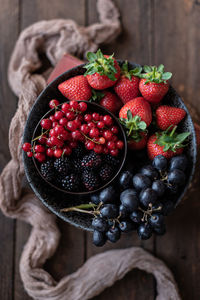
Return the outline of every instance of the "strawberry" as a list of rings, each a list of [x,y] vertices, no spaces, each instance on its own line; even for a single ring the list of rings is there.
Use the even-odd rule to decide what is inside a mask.
[[[108,91],[103,91],[104,96],[102,98],[100,101],[100,105],[104,107],[110,111],[110,112],[115,113],[122,107],[122,103],[121,101],[115,94]]]
[[[87,70],[84,75],[87,79],[91,87],[98,90],[102,90],[107,88],[113,86],[119,78],[120,76],[120,68],[117,62],[113,56],[114,55],[108,56],[103,54],[100,49],[95,53],[89,52],[87,54],[87,58],[89,62],[89,63],[84,66]]]
[[[139,89],[143,97],[148,101],[153,104],[156,104],[160,102],[168,91],[169,87],[169,84],[167,80],[171,79],[172,73],[170,72],[164,72],[164,66],[160,65],[158,68],[154,66],[144,66],[144,72],[146,73],[140,74],[140,78],[142,78],[139,83]]]
[[[185,109],[173,107],[170,106],[165,105],[158,107],[158,109],[156,111],[156,117],[157,125],[160,129],[165,130],[171,125],[176,125],[181,122],[186,115]],[[174,126],[171,126],[171,130],[173,127]]]
[[[141,119],[141,121],[145,122],[147,127],[149,126],[152,120],[152,115],[151,108],[148,102],[142,97],[138,97],[126,103],[121,109],[119,113],[120,120],[121,119],[128,119],[128,115],[127,112],[130,111],[133,117],[135,116],[139,116]]]
[[[128,70],[128,65],[127,61],[122,65],[121,72],[121,76],[119,80],[117,82],[114,87],[114,89],[117,95],[119,96],[123,103],[126,103],[131,100],[135,98],[140,95],[139,87],[139,83],[140,79],[137,77],[136,76],[140,74],[142,70],[141,66],[131,70]]]
[[[90,99],[92,95],[91,87],[89,85],[86,78],[82,75],[80,75],[71,78],[59,84],[58,88],[61,93],[67,98],[71,101],[72,100],[76,100],[74,101],[80,100],[84,100],[86,101]]]
[[[139,134],[139,138],[135,140],[136,139],[129,139],[128,142],[128,148],[132,150],[140,150],[146,147],[147,141],[147,134],[144,132],[140,132]]]
[[[182,153],[185,146],[184,142],[190,134],[190,132],[186,132],[178,134],[175,131],[177,127],[176,125],[170,133],[170,127],[165,131],[162,132],[158,132],[150,137],[147,143],[147,147],[148,155],[152,161],[154,157],[158,155],[162,155],[166,157],[168,159],[174,156],[178,155]]]

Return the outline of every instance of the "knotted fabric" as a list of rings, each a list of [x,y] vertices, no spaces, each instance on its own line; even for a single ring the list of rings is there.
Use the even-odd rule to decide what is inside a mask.
[[[89,51],[96,51],[99,44],[112,40],[120,33],[119,13],[111,0],[97,0],[97,6],[100,22],[87,27],[78,26],[74,21],[59,19],[38,22],[25,29],[20,35],[12,55],[9,66],[8,75],[10,85],[15,94],[19,96],[18,108],[10,124],[9,143],[11,159],[2,172],[0,179],[0,207],[4,214],[10,217],[22,220],[32,225],[32,230],[27,243],[23,250],[20,262],[20,273],[26,292],[34,299],[43,300],[82,300],[89,299],[98,294],[118,280],[124,277],[127,272],[134,268],[138,268],[154,275],[157,282],[157,300],[180,299],[175,281],[170,271],[164,263],[141,248],[136,247],[125,249],[108,251],[91,257],[83,266],[74,273],[63,278],[58,283],[43,268],[44,263],[54,254],[59,243],[60,233],[56,224],[56,217],[41,204],[34,194],[26,191],[22,187],[22,180],[24,176],[24,170],[21,151],[22,136],[27,116],[38,95],[46,87],[46,80],[44,75],[37,72],[43,63],[40,58],[40,54],[44,53],[53,67],[66,51],[81,58]]]

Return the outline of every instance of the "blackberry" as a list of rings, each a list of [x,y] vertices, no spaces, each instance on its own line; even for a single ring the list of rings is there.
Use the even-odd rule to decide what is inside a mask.
[[[85,170],[83,173],[82,177],[83,179],[83,184],[88,191],[91,191],[98,188],[100,184],[100,182],[99,178],[94,172],[89,170]]]
[[[75,170],[80,172],[82,169],[82,164],[81,166],[82,160],[79,158],[75,159],[72,161],[73,166]]]
[[[108,154],[104,156],[104,160],[106,163],[115,167],[119,165],[120,161],[115,157],[111,156],[113,155]]]
[[[66,190],[75,192],[79,190],[80,186],[79,187],[80,183],[80,180],[78,175],[74,173],[71,174],[65,177],[62,181],[62,187]]]
[[[100,177],[102,181],[108,181],[111,177],[113,173],[113,169],[110,165],[106,164],[102,166],[99,172]]]
[[[77,147],[73,149],[73,152],[72,153],[74,158],[82,158],[85,154],[86,150],[84,145],[81,143],[79,143]]]
[[[62,173],[62,175],[68,175],[70,173],[72,166],[72,164],[69,158],[67,157],[63,157],[65,158],[59,158],[54,161],[54,168],[55,168],[57,172]]]
[[[96,152],[91,151],[89,154],[84,156],[81,163],[81,166],[85,168],[90,168],[92,169],[100,167],[102,163],[102,159],[100,155],[95,153]]]
[[[52,181],[54,177],[54,168],[53,161],[49,160],[49,161],[44,162],[46,163],[42,163],[40,168],[41,172],[41,173],[46,180],[48,181]]]

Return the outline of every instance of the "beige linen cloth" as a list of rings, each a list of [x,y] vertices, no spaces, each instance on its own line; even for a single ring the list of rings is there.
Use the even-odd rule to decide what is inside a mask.
[[[20,273],[26,292],[34,299],[43,300],[84,300],[89,299],[100,293],[116,281],[124,277],[127,272],[134,268],[138,268],[154,275],[157,282],[157,300],[180,299],[175,281],[171,272],[162,261],[156,258],[141,248],[137,247],[119,250],[107,251],[90,258],[83,266],[74,273],[63,278],[58,283],[43,268],[44,262],[53,255],[58,245],[60,236],[55,216],[42,206],[34,194],[26,191],[22,187],[22,181],[24,174],[22,159],[21,140],[27,116],[38,95],[46,87],[46,81],[44,75],[37,74],[37,70],[41,67],[42,63],[38,54],[43,51],[53,66],[62,56],[66,52],[82,57],[89,51],[95,51],[101,43],[113,40],[120,32],[119,14],[111,0],[97,0],[97,9],[99,13],[100,23],[85,27],[78,26],[74,21],[59,19],[35,23],[21,33],[17,42],[9,65],[8,76],[10,85],[15,94],[19,96],[18,108],[11,122],[9,134],[9,145],[12,158],[3,171],[0,178],[0,206],[3,213],[7,216],[25,221],[32,225],[32,230],[26,245],[23,250],[20,262]]]

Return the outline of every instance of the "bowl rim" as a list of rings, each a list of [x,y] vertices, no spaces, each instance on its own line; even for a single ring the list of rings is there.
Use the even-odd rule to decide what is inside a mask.
[[[84,102],[103,111],[107,114],[111,115],[112,119],[113,118],[120,130],[121,135],[123,139],[124,144],[123,153],[121,153],[121,158],[119,168],[117,168],[117,170],[108,182],[101,186],[99,188],[92,191],[77,192],[73,192],[62,189],[48,181],[41,173],[39,168],[38,167],[36,160],[33,155],[32,159],[36,169],[45,182],[61,192],[72,195],[90,195],[90,194],[99,192],[103,189],[105,188],[113,182],[119,174],[123,167],[126,159],[127,153],[127,144],[126,135],[124,130],[122,126],[116,116],[107,109],[98,104],[94,102],[84,101],[80,100],[76,102]],[[37,131],[40,125],[41,120],[48,116],[53,110],[54,112],[54,108],[53,108],[49,110],[42,116],[42,117],[37,124],[33,132],[31,143],[32,147],[33,145],[33,141],[35,138],[36,131]],[[58,105],[58,107],[63,105],[64,101]],[[71,101],[67,100],[66,102],[68,103]],[[45,91],[47,89],[44,89],[44,93]]]

